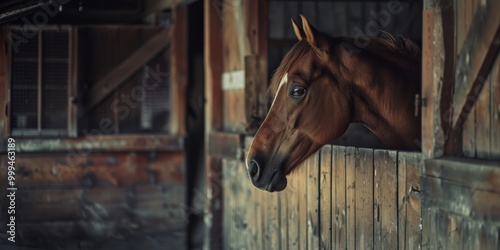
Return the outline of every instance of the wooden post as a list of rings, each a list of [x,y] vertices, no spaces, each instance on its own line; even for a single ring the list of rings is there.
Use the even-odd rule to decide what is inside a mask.
[[[422,132],[421,147],[425,159],[439,157],[444,154],[444,149],[447,133],[444,129],[450,129],[448,123],[443,123],[451,113],[450,104],[452,87],[453,83],[452,79],[453,73],[454,44],[453,5],[451,1],[447,0],[425,0],[424,2],[422,46],[423,57],[422,64],[422,96],[423,100],[422,117]]]
[[[173,107],[172,114],[171,132],[176,135],[185,136],[186,134],[185,117],[186,109],[186,95],[188,63],[188,7],[184,5],[177,5],[173,13],[173,29],[171,34],[170,32],[170,37],[172,40],[172,45],[170,54],[172,59],[171,68],[171,75],[172,103],[171,107]]]
[[[206,188],[205,193],[207,197],[205,207],[205,232],[204,249],[222,249],[222,239],[223,235],[222,224],[222,203],[223,191],[221,187],[222,179],[221,181],[222,164],[221,160],[210,157],[208,150],[210,148],[209,141],[209,136],[212,131],[220,131],[223,125],[222,106],[222,91],[221,87],[222,65],[222,23],[217,11],[217,6],[213,4],[213,0],[204,0],[204,46],[205,68],[205,96],[206,100],[205,111],[205,141],[207,144],[205,148],[206,161]]]

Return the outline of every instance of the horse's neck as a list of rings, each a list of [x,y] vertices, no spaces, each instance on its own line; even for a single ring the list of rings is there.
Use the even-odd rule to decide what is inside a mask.
[[[361,57],[355,60],[356,64],[350,67],[354,70],[353,81],[355,88],[352,93],[353,108],[354,106],[353,122],[360,122],[364,124],[390,148],[405,149],[414,149],[418,148],[417,140],[420,139],[420,118],[415,115],[415,108],[414,104],[415,96],[419,90],[418,80],[420,81],[419,71],[395,65],[389,60],[382,58],[378,61],[373,58],[365,58]]]

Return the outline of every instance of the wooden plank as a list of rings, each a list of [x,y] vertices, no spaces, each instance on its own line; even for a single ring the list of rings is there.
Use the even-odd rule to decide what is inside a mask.
[[[463,46],[459,54],[456,66],[456,72],[455,79],[464,79],[455,81],[455,91],[453,101],[453,106],[455,111],[453,115],[454,128],[460,128],[468,115],[475,105],[496,57],[500,48],[498,41],[500,38],[500,16],[495,14],[494,10],[500,9],[500,2],[492,0],[482,1],[480,8],[475,15]]]
[[[213,131],[222,129],[223,124],[221,79],[222,71],[222,24],[218,15],[218,10],[211,0],[204,0],[204,31],[205,89],[205,96],[206,100],[205,111],[205,135],[207,136]],[[219,205],[222,204],[222,190],[215,192],[213,191],[221,188],[216,184],[221,183],[221,177],[219,174],[221,170],[221,165],[220,160],[213,158],[208,155],[209,142],[208,137],[205,140],[205,154],[206,190],[208,194],[213,194],[207,197],[205,208],[205,224],[204,249],[222,249],[222,218],[223,212]]]
[[[287,193],[282,192],[278,194],[279,204],[279,214],[280,224],[279,222],[280,230],[280,248],[283,249],[290,249],[289,244],[288,231],[289,227],[288,222],[288,214],[289,198],[287,194]]]
[[[340,146],[333,146],[332,151],[332,185],[335,195],[335,201],[333,204],[334,213],[332,216],[332,232],[333,230],[332,243],[333,249],[345,249],[347,246],[347,199],[346,164],[346,147]]]
[[[491,102],[490,106],[491,128],[491,155],[492,160],[500,160],[500,57],[497,57],[495,64],[491,73]]]
[[[374,195],[374,206],[375,222],[374,228],[375,248],[381,248],[398,249],[398,213],[397,190],[397,183],[398,179],[397,170],[397,155],[395,151],[375,150],[374,153]]]
[[[184,216],[185,210],[181,205],[184,201],[184,188],[182,184],[168,184],[168,185],[116,188],[75,189],[59,190],[18,190],[17,194],[19,206],[16,219],[21,222],[44,221],[71,220],[113,220],[117,221],[130,216],[134,216],[138,218],[143,218],[151,217],[174,222],[179,221],[184,222]]]
[[[39,156],[35,155],[29,156],[24,155],[17,157],[16,166],[17,170],[20,174],[17,176],[16,181],[25,188],[42,188],[46,187],[57,188],[92,187],[119,186],[144,184],[173,183],[180,183],[185,181],[184,172],[184,154],[181,152],[170,152],[153,154],[149,153],[109,153],[107,154],[97,153],[87,156],[79,156],[73,159],[79,164],[67,163],[65,155],[55,156]]]
[[[347,249],[355,249],[356,247],[356,197],[356,182],[355,169],[356,149],[353,147],[347,147],[345,150],[345,161],[346,195],[346,241]]]
[[[186,240],[185,225],[180,221],[174,223],[156,218],[142,220],[139,224],[134,222],[126,223],[118,223],[115,221],[91,221],[87,220],[73,221],[63,221],[36,223],[22,223],[18,225],[18,232],[23,243],[29,245],[45,249],[71,249],[78,245],[84,245],[93,249],[99,250],[110,249],[149,249],[156,250],[163,249],[166,244],[173,249],[185,249]],[[24,249],[36,249],[34,248],[23,248]]]
[[[67,153],[68,161],[72,161],[71,157],[75,157],[87,155],[91,152],[113,152],[136,151],[176,151],[183,150],[184,139],[182,137],[165,135],[103,135],[100,131],[92,130],[82,137],[74,138],[52,139],[20,139],[16,140],[16,152],[21,153],[33,153],[60,152]],[[7,152],[6,143],[0,143],[0,152]]]
[[[308,158],[305,162],[300,165],[297,170],[298,176],[297,174],[298,182],[297,190],[299,197],[298,196],[299,206],[299,214],[298,212],[299,230],[300,230],[299,235],[300,249],[307,248],[310,235],[309,234],[308,217],[309,219],[308,210],[307,196],[308,198],[307,188],[308,184],[307,179],[307,167],[309,163],[312,159]]]
[[[171,86],[172,94],[171,96],[173,104],[171,126],[170,131],[172,134],[184,136],[186,135],[186,89],[188,85],[188,70],[189,65],[188,60],[188,44],[189,39],[188,34],[188,7],[185,5],[177,5],[172,13],[173,19],[172,33],[169,38],[171,39],[172,47],[170,52],[171,58],[171,80],[172,78]]]
[[[94,108],[107,97],[133,74],[160,52],[168,47],[169,45],[170,30],[164,29],[144,44],[109,73],[100,79],[94,84],[89,93],[89,97],[87,107],[87,112]]]
[[[320,156],[318,151],[308,158],[307,163],[304,167],[306,167],[307,171],[307,218],[308,242],[307,249],[319,249],[319,238],[320,228],[319,211],[320,207],[319,192],[320,164]]]
[[[431,241],[431,225],[432,221],[431,212],[431,208],[429,208],[422,206],[421,217],[422,231],[421,229],[422,237],[422,249],[433,249],[430,247]]]
[[[250,55],[257,55],[257,76],[255,84],[256,97],[257,101],[257,109],[254,115],[257,116],[258,121],[263,121],[267,112],[267,100],[268,72],[268,30],[269,22],[268,18],[260,18],[263,17],[268,16],[268,6],[269,4],[267,0],[257,0],[253,1],[244,1],[244,6],[245,12],[246,36],[248,39],[250,47]]]
[[[463,218],[460,216],[455,215],[451,214],[448,214],[449,218],[449,223],[446,228],[447,228],[447,233],[448,237],[447,242],[448,249],[460,249],[462,246],[462,238],[467,237],[466,235],[463,235]]]
[[[491,77],[488,77],[485,81],[482,92],[478,96],[479,100],[477,102],[475,109],[476,122],[475,127],[476,157],[482,159],[490,159],[491,149],[491,119],[490,115],[491,113],[490,109],[491,99],[490,92],[491,86]]]
[[[259,94],[257,91],[257,85],[260,80],[259,74],[258,63],[259,61],[256,55],[245,56],[245,88],[245,115],[246,120],[245,125],[245,131],[255,135],[259,127],[261,120],[259,114]]]
[[[475,158],[476,156],[476,134],[475,136],[476,130],[475,126],[476,124],[476,109],[475,109],[471,111],[471,112],[464,123],[462,131],[462,149],[464,156],[471,158]]]
[[[500,193],[473,189],[459,185],[455,182],[432,177],[426,177],[423,182],[426,192],[423,194],[427,196],[425,204],[427,206],[437,207],[442,210],[470,217],[480,221],[500,220],[500,213],[498,208],[500,207]]]
[[[79,44],[78,27],[69,27],[69,57],[68,70],[69,74],[68,81],[68,137],[78,137],[78,107],[77,103],[78,89],[78,78],[79,80],[78,71],[79,67],[78,64],[79,60],[78,55],[79,49]]]
[[[244,127],[245,123],[245,93],[243,89],[238,89],[236,90],[229,90],[223,91],[223,102],[224,104],[223,108],[224,120],[224,131],[240,133],[246,132]]]
[[[443,159],[428,160],[425,162],[426,168],[424,173],[426,176],[430,176],[445,179],[458,185],[472,189],[500,193],[500,170],[498,167],[500,164],[498,161],[488,161],[471,159],[453,158],[441,158]]]
[[[356,201],[356,208],[355,212],[356,216],[356,222],[355,229],[356,233],[355,237],[356,243],[356,247],[360,249],[374,249],[374,233],[373,229],[374,213],[374,195],[373,183],[374,177],[374,172],[373,164],[374,160],[373,155],[373,149],[358,148],[355,160],[355,170],[356,186],[355,193]]]
[[[444,47],[443,28],[441,14],[438,1],[432,0],[426,0],[424,3],[423,17],[422,52],[422,97],[426,103],[422,108],[422,133],[421,148],[425,158],[434,158],[443,155],[444,145],[444,134],[441,128],[440,100],[441,91],[439,87],[443,75],[445,64],[444,60],[445,52]]]
[[[288,249],[301,249],[300,232],[305,231],[304,229],[305,227],[300,224],[299,220],[300,212],[299,183],[300,174],[299,176],[299,171],[294,171],[288,177],[289,182],[286,190],[285,191],[289,202],[288,207]]]
[[[209,147],[208,151],[211,156],[215,158],[222,158],[238,160],[242,160],[244,156],[243,153],[243,143],[244,143],[242,135],[233,133],[214,132],[209,135],[209,143],[210,147]]]
[[[320,174],[319,178],[319,216],[320,220],[319,223],[320,227],[319,232],[320,232],[319,237],[319,249],[332,249],[332,215],[335,204],[335,199],[332,198],[334,191],[332,187],[332,180],[333,176],[332,171],[332,145],[326,145],[321,148],[320,152],[319,173]]]
[[[399,222],[399,245],[400,249],[417,249],[422,247],[422,228],[421,201],[422,197],[420,185],[420,176],[421,168],[420,159],[421,155],[419,153],[411,152],[398,152],[398,204],[399,212],[398,216]]]

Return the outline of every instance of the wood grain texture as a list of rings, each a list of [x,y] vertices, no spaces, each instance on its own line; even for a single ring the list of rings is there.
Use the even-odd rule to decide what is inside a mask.
[[[346,244],[348,249],[356,249],[356,176],[355,165],[357,150],[353,147],[347,147],[345,150],[345,161],[346,183],[345,187],[346,191]]]
[[[320,157],[320,153],[316,151],[307,161],[307,165],[303,166],[307,168],[307,220],[308,249],[319,249],[319,244],[320,223],[319,216],[320,203],[319,196],[319,189]]]
[[[355,209],[356,217],[356,225],[355,230],[356,234],[355,239],[357,248],[362,249],[370,249],[374,248],[374,230],[373,223],[368,223],[374,220],[374,169],[373,165],[374,161],[373,149],[358,148],[355,160],[356,192],[356,211]]]
[[[319,226],[319,249],[332,249],[332,231],[333,233],[332,224],[333,211],[335,204],[335,199],[333,196],[335,191],[332,187],[332,181],[333,177],[332,170],[332,145],[327,145],[322,147],[320,151],[319,174],[319,219],[320,217]]]
[[[332,229],[333,233],[332,240],[332,245],[334,249],[345,249],[347,246],[347,194],[347,181],[346,177],[347,173],[346,166],[346,148],[341,146],[333,146],[332,151],[332,186],[335,187],[331,190],[335,193],[335,200],[332,202],[334,214],[332,216]]]
[[[182,152],[150,153],[96,153],[89,156],[78,156],[75,160],[79,164],[71,164],[67,162],[65,156],[42,156],[38,155],[26,156],[18,156],[16,163],[16,168],[19,173],[16,180],[18,184],[25,188],[42,188],[46,187],[57,188],[100,187],[166,183],[181,183],[185,181],[184,176],[185,168],[184,155]]]
[[[381,248],[398,249],[398,220],[397,183],[398,178],[397,171],[397,155],[395,151],[374,150],[374,185],[375,189],[374,193],[375,220],[374,230],[375,248]]]
[[[421,173],[420,164],[421,154],[414,152],[398,152],[398,213],[399,225],[398,229],[399,239],[399,249],[414,249],[422,247],[422,213],[421,215],[422,196],[420,184],[420,179]]]

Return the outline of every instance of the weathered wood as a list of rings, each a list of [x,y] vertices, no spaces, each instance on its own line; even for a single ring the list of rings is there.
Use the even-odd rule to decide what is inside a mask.
[[[72,159],[78,164],[67,161],[66,156],[19,156],[16,160],[16,168],[19,174],[15,180],[24,187],[45,187],[49,186],[53,188],[92,187],[118,186],[144,184],[173,183],[180,183],[184,181],[184,154],[181,152],[166,152],[164,153],[111,153],[105,154],[97,153],[86,156],[79,156]]]
[[[425,206],[430,207],[436,207],[444,211],[450,212],[473,218],[480,221],[482,220],[487,221],[491,220],[495,221],[500,219],[500,213],[498,208],[500,207],[500,193],[488,191],[473,189],[460,185],[455,182],[432,177],[426,177],[423,182],[424,187]]]
[[[422,97],[425,101],[425,106],[422,107],[422,137],[420,145],[425,158],[432,158],[441,156],[443,153],[445,140],[443,131],[441,125],[440,98],[441,94],[440,82],[443,76],[445,64],[444,55],[445,57],[442,19],[439,4],[437,0],[424,0],[422,42],[423,40],[422,53]]]
[[[307,248],[310,235],[309,236],[308,223],[309,219],[308,210],[308,205],[307,201],[308,193],[307,184],[308,186],[307,177],[307,167],[309,163],[312,159],[308,158],[305,162],[300,165],[296,171],[298,175],[298,184],[297,189],[299,205],[298,222],[299,220],[299,235],[300,249]]]
[[[224,131],[236,133],[242,133],[246,131],[244,127],[245,123],[245,93],[243,89],[238,89],[236,90],[229,90],[223,91],[223,102],[224,104],[223,109]]]
[[[500,48],[500,43],[496,40],[500,40],[500,16],[495,14],[494,10],[500,9],[500,2],[490,0],[481,2],[480,8],[477,11],[457,60],[455,78],[455,91],[453,101],[454,112],[453,117],[454,129],[461,127],[476,103],[479,95],[484,85],[485,81]]]
[[[310,157],[304,167],[306,167],[307,171],[307,219],[308,242],[307,249],[318,249],[319,247],[320,222],[319,217],[320,202],[319,197],[320,197],[319,190],[320,158],[320,154],[321,153],[317,152]]]
[[[246,120],[245,125],[245,131],[252,134],[256,133],[259,127],[261,121],[259,117],[259,97],[260,93],[257,92],[257,85],[260,80],[259,73],[258,56],[255,55],[245,56],[245,115]]]
[[[490,112],[491,126],[491,153],[490,155],[492,160],[500,160],[500,57],[497,57],[495,64],[491,73],[491,95]]]
[[[462,240],[464,237],[468,237],[467,235],[463,235],[463,218],[460,216],[449,214],[449,222],[447,226],[446,225],[448,238],[447,243],[448,249],[460,249],[462,246]]]
[[[320,224],[319,233],[319,249],[332,249],[332,214],[334,210],[335,204],[335,199],[333,198],[335,190],[332,187],[332,181],[333,177],[332,168],[332,145],[327,145],[322,147],[320,151],[319,174],[319,193],[320,197],[319,208],[319,219],[320,217],[319,226]]]
[[[205,148],[206,152],[205,154],[206,190],[208,195],[206,201],[204,215],[205,229],[203,245],[204,249],[222,249],[223,231],[222,225],[223,211],[220,207],[223,201],[221,192],[223,192],[217,184],[222,182],[219,173],[221,173],[221,164],[220,160],[210,157],[207,151],[210,147],[208,135],[212,132],[223,129],[222,96],[221,83],[222,69],[222,24],[218,15],[218,10],[211,0],[204,0],[204,32],[205,96],[206,100],[205,111]]]
[[[244,1],[246,32],[246,36],[248,39],[250,47],[250,55],[257,55],[256,72],[256,76],[254,85],[256,91],[254,96],[256,102],[256,110],[254,110],[253,115],[257,117],[252,119],[253,120],[263,121],[264,120],[267,108],[267,98],[266,98],[268,82],[268,18],[260,18],[264,16],[268,16],[268,1],[264,0],[257,0],[253,1]]]
[[[395,151],[375,150],[374,155],[374,209],[375,218],[374,221],[374,228],[375,248],[381,248],[398,249],[398,222],[397,182],[398,178],[397,171],[397,155]]]
[[[240,134],[228,133],[214,132],[209,135],[209,144],[210,146],[208,150],[210,156],[216,158],[221,158],[238,160],[242,160],[244,156],[242,152],[243,144],[243,138]]]
[[[490,159],[491,149],[491,125],[490,108],[491,100],[490,102],[491,77],[488,77],[484,83],[483,89],[479,95],[477,103],[475,109],[475,127],[476,157],[482,159]]]
[[[471,158],[475,158],[476,156],[476,144],[475,135],[476,131],[475,127],[476,123],[476,109],[475,109],[471,111],[471,112],[464,123],[462,130],[462,149],[464,156]]]
[[[399,222],[398,232],[399,236],[399,249],[419,249],[422,245],[422,237],[421,204],[422,195],[420,185],[420,159],[421,155],[419,153],[409,152],[398,152],[398,204],[399,212],[398,216]]]
[[[355,165],[356,153],[356,148],[352,147],[347,147],[345,150],[345,157],[346,187],[345,185],[346,193],[346,245],[348,249],[356,249],[356,186]]]
[[[185,249],[186,238],[184,222],[180,221],[174,222],[161,220],[157,218],[150,218],[138,220],[134,219],[130,220],[118,221],[90,221],[86,220],[76,221],[62,221],[38,223],[22,223],[17,226],[20,239],[26,245],[38,248],[51,249],[72,249],[78,245],[87,247],[98,250],[113,249],[148,249],[157,250],[164,249],[165,244],[174,249]]]
[[[288,222],[288,211],[289,199],[287,194],[282,192],[278,195],[279,205],[279,217],[280,221],[279,225],[280,227],[279,231],[280,237],[280,245],[281,249],[290,249],[289,245],[288,230],[289,227]]]
[[[345,249],[347,246],[347,199],[346,192],[347,188],[346,175],[346,148],[341,146],[333,146],[332,151],[332,186],[334,186],[333,190],[335,193],[335,200],[333,203],[334,214],[332,216],[332,229],[333,233],[332,240],[332,245],[334,249]]]
[[[170,44],[169,39],[171,31],[167,29],[163,29],[159,33],[144,44],[109,73],[100,79],[94,84],[89,93],[89,97],[87,107],[87,112],[94,108],[117,89],[128,78],[154,57],[162,50],[166,49]],[[82,117],[86,112],[82,112]]]
[[[67,153],[67,160],[71,162],[73,157],[83,156],[93,152],[113,152],[136,151],[176,151],[183,150],[184,144],[184,140],[182,137],[161,135],[104,135],[99,131],[91,130],[83,137],[59,139],[16,139],[16,152],[21,153],[35,153],[60,152]],[[0,145],[0,152],[7,152],[6,144],[4,140]]]
[[[150,217],[173,222],[180,221],[184,222],[186,209],[182,206],[184,202],[184,189],[183,184],[174,184],[151,186],[144,186],[117,188],[112,188],[49,190],[18,190],[17,195],[19,208],[16,212],[16,219],[21,222],[44,221],[71,220],[110,221],[118,221],[123,218],[130,218],[130,216],[140,218],[146,218]]]
[[[442,159],[429,160],[425,161],[426,167],[424,174],[428,176],[445,179],[461,186],[473,189],[500,193],[500,170],[498,167],[500,164],[498,161],[488,161],[472,159],[452,158],[444,158]]]
[[[288,205],[288,249],[301,249],[300,233],[305,227],[300,224],[299,219],[300,213],[299,182],[300,175],[298,170],[290,174],[288,178],[289,183],[288,184],[287,190],[285,190],[289,202]]]
[[[172,117],[170,124],[170,132],[175,135],[186,136],[186,90],[188,83],[188,43],[188,7],[184,5],[178,5],[172,12],[173,24],[170,36],[171,42],[170,63],[171,71],[171,92],[172,90],[171,99],[173,104]]]
[[[78,137],[78,123],[77,125],[78,117],[78,108],[77,104],[78,90],[78,78],[79,80],[78,71],[79,65],[78,67],[79,58],[78,60],[79,44],[78,27],[69,27],[69,49],[68,78],[68,137]]]
[[[374,249],[374,237],[373,225],[374,215],[374,193],[373,184],[374,177],[373,175],[374,171],[373,164],[374,160],[373,153],[373,149],[358,148],[355,160],[356,195],[356,208],[355,212],[356,216],[355,236],[356,248],[363,249]]]

